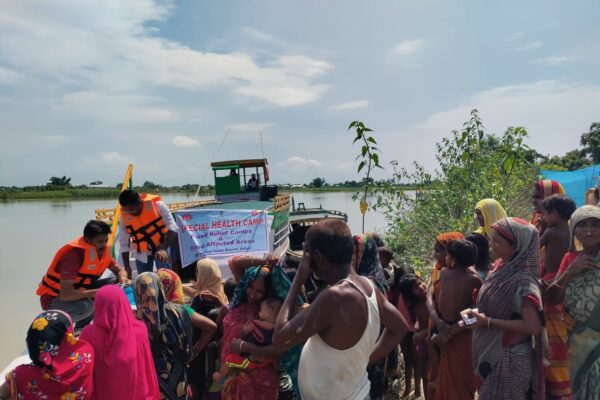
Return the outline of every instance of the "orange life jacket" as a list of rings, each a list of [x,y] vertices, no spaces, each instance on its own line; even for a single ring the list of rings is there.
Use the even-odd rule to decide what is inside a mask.
[[[158,247],[165,239],[168,231],[161,216],[158,211],[155,203],[161,200],[160,196],[146,194],[142,194],[142,210],[139,216],[135,216],[127,214],[123,214],[122,221],[135,247],[136,251],[141,252],[155,252]]]
[[[74,286],[77,290],[81,288],[86,289],[92,288],[94,282],[99,279],[104,272],[113,261],[109,250],[107,247],[100,259],[96,247],[86,242],[84,237],[80,237],[61,247],[55,255],[47,271],[36,291],[36,295],[46,295],[57,296],[60,292],[60,273],[56,271],[56,267],[63,256],[74,248],[84,249],[84,259],[82,264],[78,271]]]

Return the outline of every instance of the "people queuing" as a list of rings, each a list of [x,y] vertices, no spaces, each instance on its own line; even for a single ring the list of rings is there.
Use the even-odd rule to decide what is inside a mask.
[[[138,254],[138,275],[133,285],[134,312],[123,288],[113,283],[128,283],[129,264],[123,268],[111,257],[107,247],[109,226],[96,220],[87,223],[82,236],[60,248],[37,289],[43,311],[32,323],[27,334],[27,347],[31,363],[14,368],[0,387],[0,398],[64,400],[77,399],[222,399],[226,400],[325,399],[383,399],[386,392],[395,391],[400,398],[451,399],[600,399],[600,208],[594,204],[576,208],[557,181],[537,181],[531,198],[535,208],[531,223],[509,215],[496,199],[484,199],[474,205],[476,231],[439,233],[433,242],[435,264],[429,272],[394,262],[395,255],[377,234],[352,235],[346,223],[331,219],[314,224],[306,233],[302,261],[291,271],[280,257],[240,255],[228,260],[233,279],[223,282],[220,264],[206,257],[195,264],[195,281],[183,285],[179,275],[169,267],[175,234],[159,198],[129,191],[120,197],[128,222],[122,225]],[[99,278],[108,268],[117,278]],[[403,375],[396,386],[389,383]]]

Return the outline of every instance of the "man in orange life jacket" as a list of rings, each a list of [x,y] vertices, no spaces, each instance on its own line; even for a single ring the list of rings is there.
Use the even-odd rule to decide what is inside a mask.
[[[82,236],[65,245],[59,249],[36,291],[40,298],[42,309],[57,309],[67,312],[75,322],[85,320],[93,315],[93,303],[92,299],[100,286],[115,282],[114,278],[99,279],[107,268],[116,275],[119,283],[124,283],[128,282],[126,271],[113,259],[107,246],[109,234],[111,230],[109,225],[101,221],[91,220],[85,226]]]
[[[131,278],[131,270],[129,257],[130,247],[130,242],[136,252],[136,267],[138,274],[153,271],[154,263],[156,261],[157,268],[170,268],[169,250],[172,245],[176,244],[178,228],[168,208],[159,196],[147,194],[139,195],[136,191],[126,190],[120,193],[119,200],[123,214],[119,227],[119,232],[121,251],[124,267]]]

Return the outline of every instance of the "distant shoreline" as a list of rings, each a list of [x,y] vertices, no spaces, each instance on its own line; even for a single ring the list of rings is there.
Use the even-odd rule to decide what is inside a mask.
[[[17,200],[40,200],[63,199],[67,200],[98,199],[117,199],[120,190],[116,188],[77,188],[74,187],[57,190],[50,189],[46,190],[25,188],[6,188],[0,189],[0,201]],[[310,187],[283,187],[279,186],[279,193],[308,192],[318,193],[325,192],[360,192],[365,188],[346,186],[331,186],[318,188]],[[142,187],[136,187],[135,190],[141,193],[174,194],[195,194],[197,190],[192,190],[180,188],[170,188],[150,189]],[[214,195],[214,189],[203,188],[198,194],[205,196]],[[416,190],[416,186],[404,185],[402,189],[411,191]]]

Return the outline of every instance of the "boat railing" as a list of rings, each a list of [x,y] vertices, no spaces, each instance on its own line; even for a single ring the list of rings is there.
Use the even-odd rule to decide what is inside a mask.
[[[290,209],[291,197],[289,194],[281,194],[283,195],[279,195],[275,196],[274,200],[273,211],[276,212],[286,209]]]

